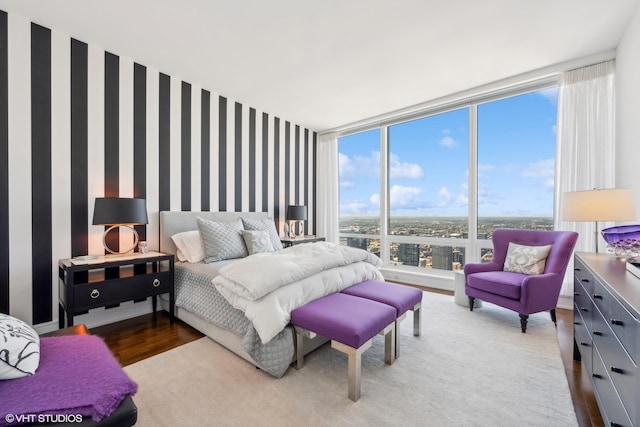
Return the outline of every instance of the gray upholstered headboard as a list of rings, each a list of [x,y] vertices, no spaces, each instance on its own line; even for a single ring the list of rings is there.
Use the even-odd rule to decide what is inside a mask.
[[[267,218],[269,214],[262,212],[220,212],[198,211],[159,211],[160,225],[160,252],[170,254],[176,254],[176,248],[171,236],[177,233],[187,231],[198,229],[197,222],[197,216],[208,220],[222,222],[229,222],[241,217],[257,219],[263,218]]]

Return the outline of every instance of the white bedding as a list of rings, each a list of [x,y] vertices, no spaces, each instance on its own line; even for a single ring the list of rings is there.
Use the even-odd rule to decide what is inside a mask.
[[[263,343],[267,343],[289,324],[291,310],[309,302],[369,279],[384,280],[378,268],[383,264],[379,258],[364,250],[323,242],[312,244],[297,245],[280,251],[267,254],[255,254],[220,269],[220,274],[212,281],[216,288],[230,303],[233,307],[242,311],[253,324]]]

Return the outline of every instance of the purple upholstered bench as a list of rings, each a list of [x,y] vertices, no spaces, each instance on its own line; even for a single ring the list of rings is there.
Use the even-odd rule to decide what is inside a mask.
[[[379,333],[385,336],[385,360],[386,364],[392,364],[394,360],[396,310],[388,305],[362,298],[340,293],[335,293],[308,303],[301,307],[294,309],[291,313],[291,322],[295,327],[297,339],[297,369],[303,368],[304,358],[302,341],[304,336],[312,339],[317,334],[331,339],[331,347],[348,354],[349,376],[348,398],[355,402],[359,399],[361,386],[361,354],[372,346],[372,338]]]
[[[422,296],[422,291],[411,287],[372,280],[368,280],[342,290],[343,293],[386,304],[395,308],[396,312],[395,333],[395,358],[399,357],[399,324],[406,316],[407,310],[412,310],[414,315],[414,336],[420,336],[420,312]]]

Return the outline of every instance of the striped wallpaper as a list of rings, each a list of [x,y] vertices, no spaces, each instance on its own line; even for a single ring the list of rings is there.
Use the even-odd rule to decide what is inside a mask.
[[[311,234],[315,228],[315,159],[316,133],[169,75],[30,22],[16,15],[0,12],[0,310],[35,324],[57,320],[57,260],[72,256],[104,253],[102,238],[103,228],[91,225],[94,198],[108,196],[146,198],[150,224],[137,227],[142,240],[147,240],[151,249],[158,249],[158,211],[163,210],[263,211],[274,217],[281,233],[287,204],[306,204],[309,208],[309,220],[305,228]],[[111,247],[130,245],[133,237],[124,230],[112,237]]]

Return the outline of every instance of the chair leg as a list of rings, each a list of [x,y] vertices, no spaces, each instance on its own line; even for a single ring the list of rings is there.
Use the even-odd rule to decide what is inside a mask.
[[[551,320],[555,323],[557,323],[556,314],[556,313],[555,309],[551,309],[550,312]]]
[[[469,299],[469,303],[470,311],[473,311],[475,299],[475,297],[469,296],[468,299]]]
[[[528,318],[529,316],[527,315],[519,314],[520,318],[521,327],[522,333],[526,333],[526,329]]]

